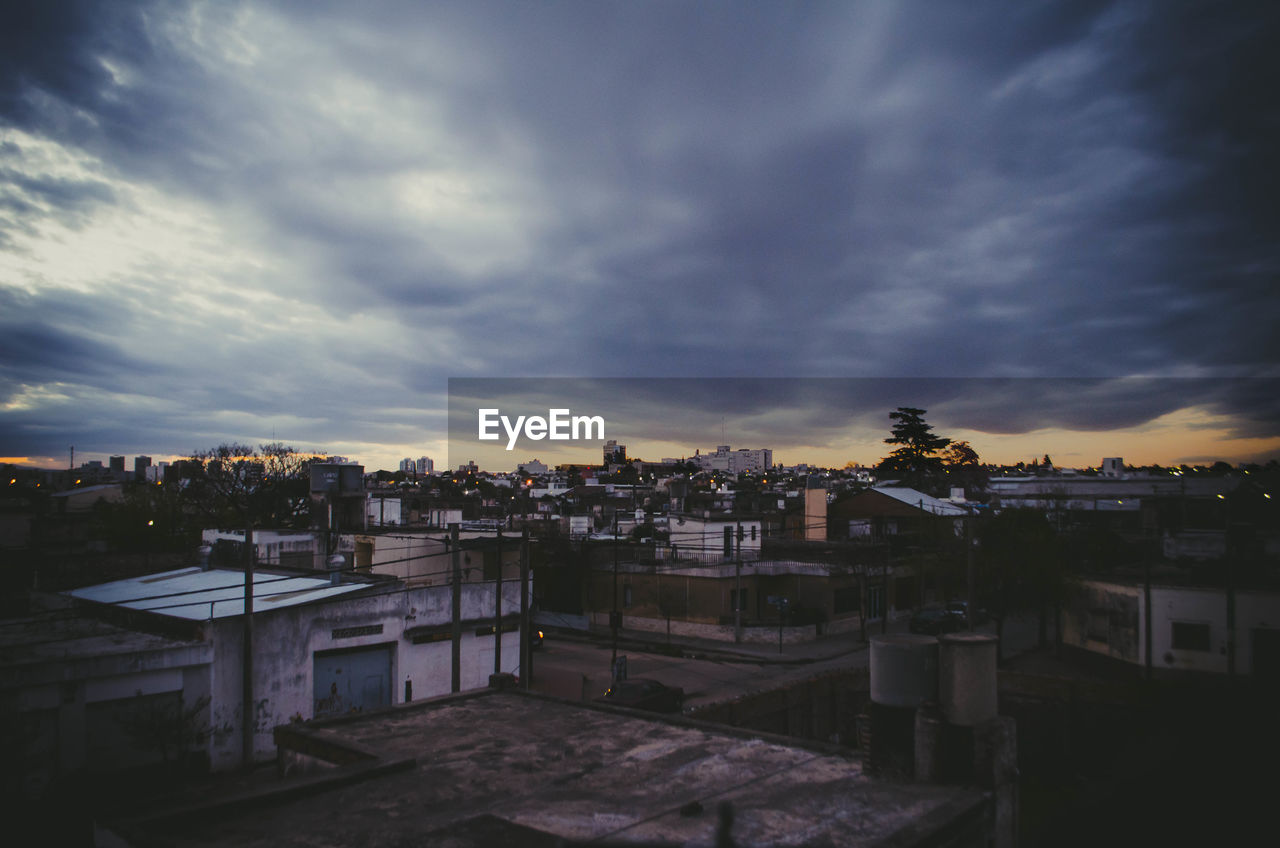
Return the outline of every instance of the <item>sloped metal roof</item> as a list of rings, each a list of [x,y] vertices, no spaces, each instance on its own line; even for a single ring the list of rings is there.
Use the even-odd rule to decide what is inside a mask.
[[[873,490],[899,501],[939,516],[959,516],[968,514],[968,510],[962,506],[937,499],[916,490],[906,487],[875,487]]]
[[[189,568],[116,581],[72,590],[65,594],[82,599],[193,620],[208,620],[244,614],[244,573],[237,570]],[[323,600],[364,588],[368,584],[357,583],[332,585],[327,577],[296,576],[254,572],[254,613]]]

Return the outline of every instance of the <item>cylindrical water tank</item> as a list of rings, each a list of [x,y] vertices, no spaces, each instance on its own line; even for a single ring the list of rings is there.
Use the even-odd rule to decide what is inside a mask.
[[[870,644],[870,692],[872,702],[883,706],[914,708],[927,700],[934,699],[937,693],[938,640],[931,636],[908,634],[872,636]]]
[[[995,636],[977,633],[954,633],[940,636],[938,687],[938,699],[945,720],[950,724],[965,727],[973,727],[996,717],[998,713],[997,694],[997,653],[998,641]]]

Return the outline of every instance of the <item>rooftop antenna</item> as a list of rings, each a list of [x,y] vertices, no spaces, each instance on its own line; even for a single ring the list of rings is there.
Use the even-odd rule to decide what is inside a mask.
[[[74,470],[74,445],[70,446],[70,451],[69,470]]]

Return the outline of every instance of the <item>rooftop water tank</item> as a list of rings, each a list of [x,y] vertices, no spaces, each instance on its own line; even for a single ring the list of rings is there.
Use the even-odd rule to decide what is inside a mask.
[[[998,713],[997,696],[997,638],[993,635],[977,633],[952,633],[939,637],[938,699],[945,720],[950,724],[965,727],[973,727],[996,717]]]
[[[872,637],[870,641],[870,685],[872,702],[884,706],[907,708],[915,708],[925,701],[936,698],[937,693],[939,644],[937,639],[931,636],[910,634],[892,634]]]

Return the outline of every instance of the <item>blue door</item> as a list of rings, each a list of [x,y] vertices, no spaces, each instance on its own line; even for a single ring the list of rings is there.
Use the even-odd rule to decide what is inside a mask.
[[[391,702],[391,645],[315,653],[313,663],[314,697],[314,717],[322,717],[340,715],[388,706]]]

